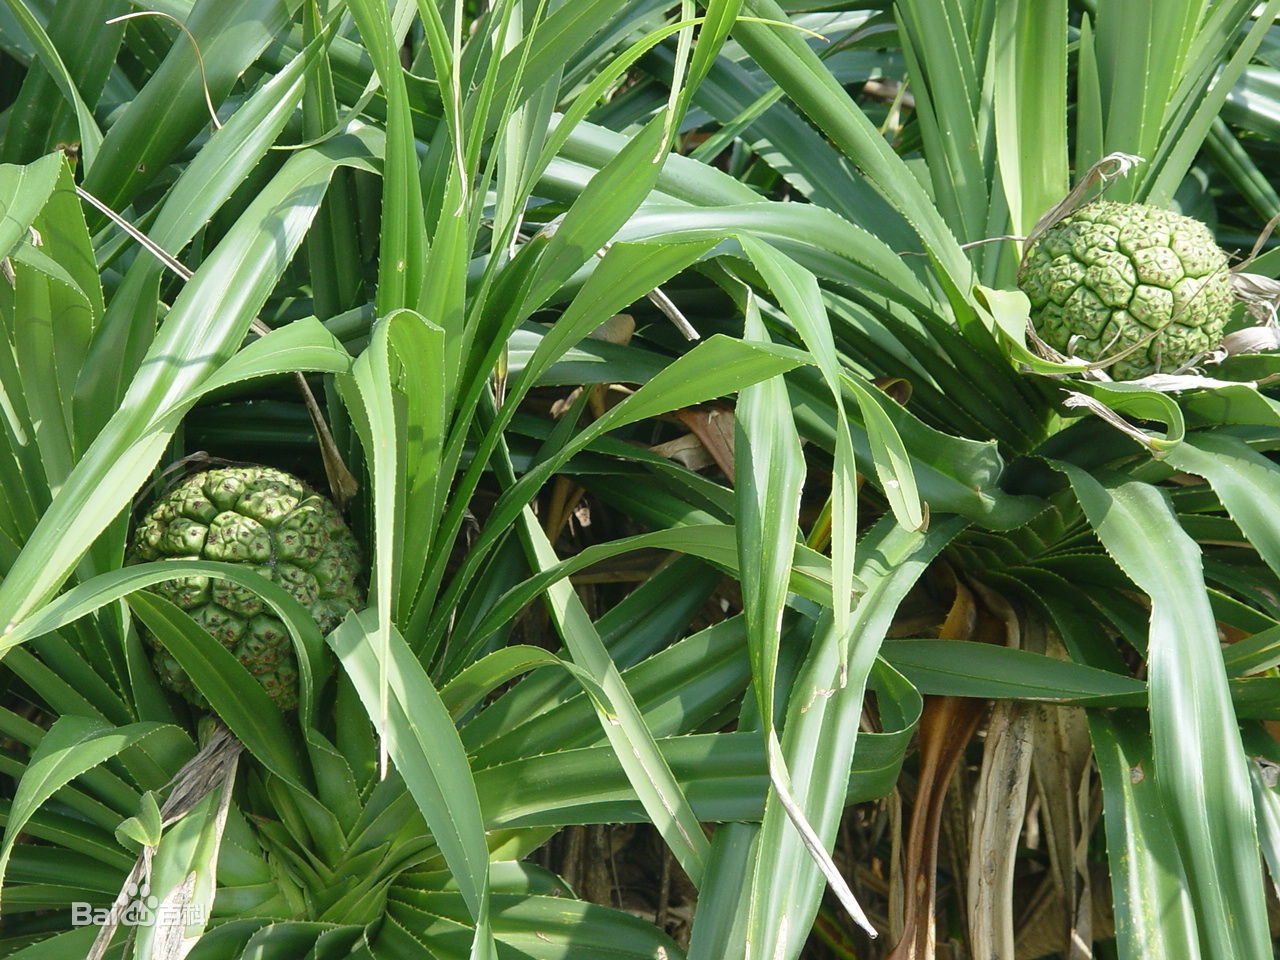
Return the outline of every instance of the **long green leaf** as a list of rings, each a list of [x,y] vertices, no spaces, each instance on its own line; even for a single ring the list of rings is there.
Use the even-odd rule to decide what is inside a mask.
[[[422,289],[422,272],[416,268],[427,256],[426,227],[423,214],[423,202],[406,83],[386,5],[368,0],[350,0],[349,5],[388,99],[387,139],[383,177],[383,195],[377,307],[380,315],[405,307],[419,308]]]
[[[948,640],[912,640],[894,639],[883,642],[881,655],[907,678],[917,689],[926,694],[997,699],[1010,698],[1058,702],[1082,699],[1107,698],[1109,702],[1145,700],[1145,684],[1133,678],[1019,649],[979,643],[960,643]]]
[[[25,166],[0,164],[0,256],[9,256],[18,244],[28,239],[28,230],[55,189],[65,161],[61,155],[54,153]]]
[[[833,584],[831,607],[835,614],[837,630],[847,631],[853,600],[853,567],[857,529],[857,484],[853,442],[844,408],[840,363],[816,279],[789,259],[749,237],[741,237],[740,242],[775,294],[812,355],[832,398],[835,410],[835,439],[831,499],[831,528]],[[789,414],[784,429],[790,434],[797,429]],[[901,498],[894,497],[895,510]]]
[[[102,145],[103,137],[89,108],[83,99],[59,52],[38,20],[23,0],[5,0],[7,7],[21,25],[45,67],[63,95],[73,105],[79,130],[81,152],[84,157],[86,169],[92,166]]]
[[[1203,955],[1197,933],[1198,922],[1180,850],[1167,826],[1170,811],[1149,768],[1154,765],[1149,731],[1139,719],[1113,719],[1089,713],[1089,721],[1094,755],[1102,780],[1107,845],[1116,915],[1116,935],[1122,956],[1155,960],[1200,960]]]
[[[797,521],[805,468],[785,383],[781,374],[742,389],[735,414],[734,479],[736,497],[738,576],[743,590],[743,605],[755,692],[766,737],[774,730],[775,679],[783,613],[798,534]],[[748,304],[745,336],[768,343],[768,336],[754,304]],[[833,593],[842,585],[833,583]]]
[[[197,0],[176,12],[199,46],[199,59],[186,35],[176,34],[160,66],[151,73],[143,87],[115,118],[83,183],[86,190],[114,209],[123,210],[149,184],[161,176],[171,160],[211,121],[205,96],[206,87],[216,108],[228,95],[235,84],[288,21],[299,0]]]
[[[922,187],[861,110],[856,107],[836,79],[794,30],[759,23],[739,21],[732,35],[855,164],[862,168],[878,191],[911,223],[955,290],[968,290],[971,269],[958,243]],[[745,0],[743,10],[768,21],[787,21],[786,13],[772,0]]]
[[[952,519],[934,524],[926,535],[908,531],[884,519],[860,541],[857,574],[866,587],[854,611],[854,644],[848,662],[840,657],[840,638],[829,627],[816,634],[816,645],[794,684],[788,704],[782,744],[795,795],[822,842],[831,845],[845,801],[865,683],[881,643],[899,603],[939,550],[964,527],[962,522]],[[780,805],[771,798],[752,858],[750,880],[741,905],[745,922],[734,926],[746,942],[718,943],[701,942],[706,952],[692,954],[698,960],[722,957],[727,950],[757,957],[795,956],[807,935],[822,892],[822,876]]]
[[[276,706],[256,679],[247,673],[230,652],[174,605],[160,597],[140,591],[130,598],[131,607],[151,634],[177,663],[223,722],[268,769],[293,785],[302,785],[304,776],[295,754],[295,741]],[[290,622],[299,623],[296,609]]]
[[[105,21],[128,11],[128,0],[85,0],[79,3],[53,5],[47,24],[47,34],[67,68],[71,83],[90,107],[98,102],[116,60],[125,30],[123,23],[107,27]],[[22,89],[10,112],[3,139],[3,152],[8,160],[25,161],[54,149],[57,144],[78,142],[79,120],[76,105],[68,102],[61,88],[65,81],[56,80],[41,63],[32,63],[22,84]],[[94,29],[86,29],[86,24],[101,25]]]
[[[1206,478],[1232,518],[1244,533],[1250,545],[1280,577],[1280,470],[1273,461],[1249,447],[1245,442],[1224,432],[1205,432],[1192,434],[1186,441],[1168,452],[1166,459],[1176,468]]]
[[[1067,474],[1088,518],[1109,553],[1151,600],[1148,667],[1156,782],[1165,801],[1184,861],[1204,955],[1220,959],[1264,956],[1270,942],[1259,861],[1251,788],[1236,720],[1224,674],[1215,621],[1204,585],[1199,548],[1180,528],[1167,501],[1156,487],[1117,477],[1097,478],[1065,463],[1059,468]]]
[[[1066,0],[1039,3],[1028,0],[999,0],[994,23],[996,32],[992,45],[994,72],[994,116],[998,163],[1013,234],[1027,235],[1040,216],[1068,193],[1067,97],[1068,21]]]
[[[392,630],[389,644],[381,650],[372,642],[381,628],[376,611],[350,616],[328,639],[359,693],[371,720],[377,723],[385,708],[389,719],[385,732],[393,760],[446,858],[476,927],[474,943],[493,957],[492,933],[489,928],[488,852],[475,784],[453,721],[427,675],[397,632]],[[388,698],[384,700],[381,678],[386,677]],[[378,662],[383,653],[391,658],[389,663]]]
[[[32,753],[26,769],[18,784],[6,822],[3,842],[0,846],[0,881],[2,881],[13,849],[28,819],[52,796],[73,779],[109,759],[160,728],[161,724],[141,723],[115,729],[96,720],[66,715],[57,719]]]
[[[695,885],[700,882],[709,845],[685,794],[658,749],[651,732],[573,588],[563,580],[548,587],[547,602],[560,633],[599,716],[599,720],[631,784],[650,817]],[[522,513],[523,527],[539,563],[545,566],[556,563],[555,553],[532,513],[526,508]]]
[[[224,205],[249,174],[264,158],[298,105],[308,67],[312,68],[321,55],[323,35],[301,52],[250,96],[182,169],[148,227],[148,236],[161,248],[176,256]],[[127,383],[140,364],[153,336],[163,265],[153,257],[140,254],[130,266],[110,302],[107,313],[76,388],[78,438],[83,446],[93,439],[118,404]]]
[[[370,346],[357,359],[350,375],[339,379],[338,386],[365,451],[373,481],[374,540],[373,591],[377,627],[374,637],[379,668],[378,699],[382,704],[374,723],[382,740],[379,757],[379,768],[386,774],[390,713],[387,670],[391,664],[390,648],[396,599],[401,566],[399,561],[403,546],[405,479],[402,475],[405,426],[397,413],[397,398],[394,393],[389,332],[393,326],[405,324],[416,326],[425,321],[408,309],[397,310],[373,328]]]

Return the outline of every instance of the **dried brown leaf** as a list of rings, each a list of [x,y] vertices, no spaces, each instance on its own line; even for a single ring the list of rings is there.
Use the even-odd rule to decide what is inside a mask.
[[[675,411],[674,416],[697,437],[716,464],[728,479],[730,483],[734,483],[734,446],[735,418],[732,410],[717,406],[696,406]]]

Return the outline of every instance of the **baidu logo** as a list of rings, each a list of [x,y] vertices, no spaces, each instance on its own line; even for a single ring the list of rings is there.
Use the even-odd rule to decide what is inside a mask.
[[[204,920],[203,906],[167,901],[162,905],[158,898],[150,893],[149,885],[145,882],[140,886],[130,881],[112,906],[105,908],[97,907],[85,902],[72,902],[71,922],[73,926],[109,926],[144,927],[158,925],[164,927],[184,927],[194,924],[202,924]]]

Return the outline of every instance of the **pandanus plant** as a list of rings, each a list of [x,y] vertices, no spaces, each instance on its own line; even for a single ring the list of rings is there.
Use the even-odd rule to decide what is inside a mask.
[[[767,415],[743,398],[740,440],[769,445],[770,454],[736,476],[767,488],[773,537],[791,543],[798,509],[799,437],[829,454],[831,496],[804,541],[858,561],[852,632],[827,624],[842,639],[827,671],[794,685],[783,725],[792,773],[806,755],[842,762],[871,664],[893,664],[925,698],[910,824],[888,819],[894,846],[869,839],[848,846],[890,861],[861,885],[896,960],[936,955],[935,883],[949,778],[985,721],[979,764],[948,837],[950,923],[971,956],[1083,955],[1092,940],[1116,937],[1120,956],[1262,957],[1271,950],[1264,869],[1276,868],[1273,714],[1276,625],[1276,400],[1268,393],[1280,364],[1274,348],[1272,254],[1253,261],[1246,277],[1213,253],[1211,297],[1193,296],[1136,336],[1060,337],[1045,327],[1044,285],[1017,290],[1018,268],[1052,240],[1042,221],[1087,216],[1084,199],[1206,212],[1188,172],[1203,144],[1264,223],[1280,206],[1218,113],[1271,28],[1275,4],[1092,4],[991,2],[902,3],[887,14],[830,8],[795,20],[834,39],[827,47],[769,25],[744,22],[694,98],[736,145],[728,160],[744,177],[806,198],[770,220],[759,203],[726,204],[695,185],[681,193],[686,235],[738,218],[771,223],[769,261],[743,242],[771,336],[809,350],[815,363],[791,372]],[[747,854],[718,843],[717,881],[748,871],[731,943],[749,956],[795,955],[818,905],[812,867],[771,806],[761,827],[730,828],[761,839]],[[1157,364],[1159,339],[1205,307],[1215,335],[1159,369],[1117,362],[1143,348]],[[832,843],[844,804],[826,769],[793,786],[818,834]],[[1109,899],[1089,870],[1089,844],[1102,813],[1115,929],[1092,928],[1093,904]],[[859,106],[848,93],[869,78],[893,95],[892,61],[871,54],[894,31],[902,54],[896,97]],[[1237,353],[1219,352],[1222,286],[1242,297],[1229,322]],[[630,221],[622,237],[645,238],[672,210],[666,205]],[[818,929],[834,948],[852,951],[854,939],[826,914]],[[1056,919],[1035,953],[1030,922],[1051,901]],[[748,0],[743,9],[763,19],[782,14],[772,0]],[[1024,839],[1045,852],[1033,870],[1016,853]],[[871,570],[899,579],[889,597],[871,587]],[[662,86],[658,78],[632,92],[627,111]],[[807,904],[764,920],[765,904]],[[905,405],[868,390],[869,381],[887,386]],[[694,956],[714,955],[695,927]],[[881,519],[853,523],[852,503]],[[1090,786],[1095,765],[1101,782],[1101,812]]]
[[[750,679],[740,615],[688,629],[724,574],[737,569],[734,526],[718,521],[662,533],[651,545],[688,554],[603,614],[590,618],[529,504],[565,465],[610,470],[635,448],[611,435],[672,409],[731,394],[803,362],[801,353],[720,335],[662,362],[599,367],[606,378],[642,386],[584,424],[593,390],[541,435],[516,415],[535,386],[585,382],[610,355],[576,345],[604,322],[710,253],[717,242],[611,242],[655,186],[689,98],[736,19],[730,3],[669,22],[658,4],[504,2],[478,13],[458,4],[212,2],[166,7],[166,17],[120,17],[122,4],[12,6],[7,35],[28,72],[6,117],[4,254],[4,580],[0,587],[7,783],[0,865],[5,949],[33,956],[497,956],[677,956],[679,947],[657,927],[615,909],[577,901],[559,878],[521,860],[564,825],[643,819],[658,822],[691,877],[700,878],[709,845],[700,822],[761,816],[766,788],[764,745],[750,733],[718,735]],[[228,415],[239,425],[214,454],[299,468],[347,505],[365,550],[370,601],[324,637],[311,609],[231,551],[194,560],[142,548],[126,558],[130,526],[151,510],[148,477],[196,454],[183,438]],[[249,597],[289,633],[297,687],[280,704],[200,621],[175,581]],[[602,152],[583,118],[648,48],[678,36],[679,78],[669,102],[624,146]],[[513,616],[532,600],[544,600],[565,646],[507,643]],[[189,685],[194,714],[159,685],[141,631]],[[831,563],[813,553],[807,591],[819,596]],[[862,758],[884,792],[893,776],[875,756]],[[69,55],[95,22],[92,56]],[[164,494],[135,541],[146,546]],[[596,163],[582,187],[560,182]]]

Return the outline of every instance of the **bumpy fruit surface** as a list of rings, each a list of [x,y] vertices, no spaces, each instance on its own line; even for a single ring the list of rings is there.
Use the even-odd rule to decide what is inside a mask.
[[[1105,368],[1114,379],[1133,379],[1159,372],[1169,373],[1218,345],[1233,304],[1226,256],[1207,227],[1197,220],[1148,205],[1097,201],[1082,207],[1047,230],[1034,244],[1019,273],[1018,284],[1031,301],[1032,321],[1040,337],[1060,353],[1093,362],[1114,357],[1141,340],[1146,342]]]
[[[138,526],[130,549],[129,563],[167,559],[212,560],[244,564],[284,589],[308,609],[324,634],[333,630],[348,611],[364,606],[358,545],[333,504],[294,476],[272,468],[250,467],[217,469],[192,475],[157,502]],[[180,607],[238,658],[283,710],[297,705],[297,668],[292,642],[283,623],[255,593],[229,581],[200,576],[162,582],[149,589]],[[185,673],[163,649],[156,649],[156,667],[163,683],[197,705],[206,705]]]

